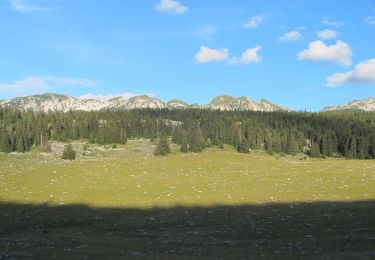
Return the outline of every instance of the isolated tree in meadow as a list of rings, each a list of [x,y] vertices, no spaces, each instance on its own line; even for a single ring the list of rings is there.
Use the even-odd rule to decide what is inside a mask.
[[[159,155],[164,156],[170,154],[170,150],[169,143],[167,135],[162,135],[159,139],[157,145],[157,146],[154,152],[154,155],[159,156]]]
[[[64,146],[63,155],[62,154],[62,159],[67,160],[75,160],[76,158],[76,152],[74,150],[72,145],[70,144],[68,144]]]

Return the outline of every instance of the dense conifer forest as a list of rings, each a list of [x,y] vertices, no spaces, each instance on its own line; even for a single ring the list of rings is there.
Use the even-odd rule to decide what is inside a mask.
[[[198,109],[176,110],[161,110],[143,109],[127,111],[114,111],[110,110],[94,112],[71,111],[66,113],[58,112],[47,113],[0,108],[0,151],[9,153],[14,151],[21,152],[28,152],[34,147],[41,147],[46,151],[50,150],[49,141],[69,142],[75,140],[86,140],[91,143],[103,145],[110,144],[125,144],[128,138],[147,138],[153,140],[162,137],[164,142],[166,136],[169,136],[173,143],[180,145],[183,152],[199,152],[214,145],[222,148],[224,144],[233,145],[239,152],[246,153],[252,150],[264,150],[270,153],[282,153],[293,155],[304,153],[312,157],[344,157],[350,159],[375,159],[375,113],[367,112],[340,112],[318,113],[292,112],[217,111]]]

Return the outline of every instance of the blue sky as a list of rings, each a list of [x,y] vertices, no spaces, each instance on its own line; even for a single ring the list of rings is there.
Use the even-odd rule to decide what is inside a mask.
[[[375,0],[266,0],[105,0],[0,0],[0,99],[46,92],[53,92],[77,96],[90,94],[105,98],[115,95],[151,94],[165,101],[174,98],[179,98],[191,103],[208,103],[213,96],[225,94],[236,96],[246,96],[257,101],[263,98],[293,109],[316,111],[328,105],[342,104],[355,99],[375,97]]]

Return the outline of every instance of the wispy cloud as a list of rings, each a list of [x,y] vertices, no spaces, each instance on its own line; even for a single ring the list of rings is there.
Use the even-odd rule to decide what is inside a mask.
[[[189,7],[183,5],[179,2],[175,0],[160,0],[159,4],[156,6],[156,10],[163,13],[176,14],[183,14],[189,11]]]
[[[349,71],[344,73],[337,73],[327,78],[326,85],[329,86],[336,86],[341,84],[354,83],[375,83],[375,59],[371,59],[371,60],[364,61],[360,63],[355,66],[354,70]]]
[[[243,25],[244,28],[251,29],[255,28],[262,24],[266,18],[265,15],[260,15],[258,16],[254,16],[252,17],[244,24]]]
[[[60,90],[69,87],[93,87],[97,85],[95,81],[79,78],[62,77],[48,76],[42,77],[32,76],[20,80],[16,80],[10,83],[0,83],[0,91],[5,94],[9,96],[23,96],[27,95],[40,93],[42,92]]]
[[[296,31],[290,31],[288,32],[287,32],[278,39],[279,42],[292,42],[296,41],[302,37],[300,36],[302,36],[300,32]]]
[[[336,38],[338,34],[336,31],[329,29],[325,29],[327,30],[318,31],[317,34],[318,38],[325,40],[330,39]]]
[[[205,41],[212,41],[214,36],[218,33],[219,29],[217,27],[210,25],[205,25],[203,26],[197,27],[192,30],[192,35],[197,38],[201,39]]]
[[[11,8],[16,11],[21,12],[25,12],[44,11],[49,11],[57,9],[54,7],[45,7],[34,4],[29,3],[29,1],[25,0],[8,0],[9,3]]]
[[[322,22],[322,24],[335,27],[338,28],[343,27],[344,25],[344,23],[340,21],[335,21],[327,19],[324,19]]]
[[[366,23],[371,26],[374,26],[375,24],[375,16],[371,16],[364,18],[365,23]]]
[[[337,41],[336,44],[331,45],[327,45],[323,42],[319,40],[309,43],[309,47],[298,54],[298,60],[307,60],[320,61],[324,60],[336,62],[340,65],[345,66],[351,66],[351,59],[352,53],[351,49],[349,45],[342,41]]]

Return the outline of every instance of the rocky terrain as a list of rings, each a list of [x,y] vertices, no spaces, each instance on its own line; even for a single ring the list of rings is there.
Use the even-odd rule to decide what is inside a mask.
[[[331,111],[350,110],[357,110],[370,111],[375,112],[375,98],[367,98],[369,99],[358,100],[354,100],[344,105],[338,106],[329,106],[323,109],[323,111]]]
[[[129,99],[118,97],[106,100],[92,99],[80,99],[75,97],[58,94],[47,93],[45,94],[22,97],[18,97],[10,100],[0,101],[1,106],[25,110],[31,109],[35,111],[61,111],[66,112],[70,110],[95,111],[103,109],[123,109],[128,110],[141,108],[162,109],[183,109],[190,108],[209,109],[225,111],[236,110],[264,111],[268,112],[275,111],[289,111],[289,109],[283,107],[272,103],[264,99],[262,99],[259,103],[246,97],[241,97],[237,98],[229,96],[220,96],[213,98],[211,102],[206,105],[194,104],[190,105],[182,100],[174,99],[167,102],[164,102],[156,98],[150,97],[146,95],[136,96]]]

